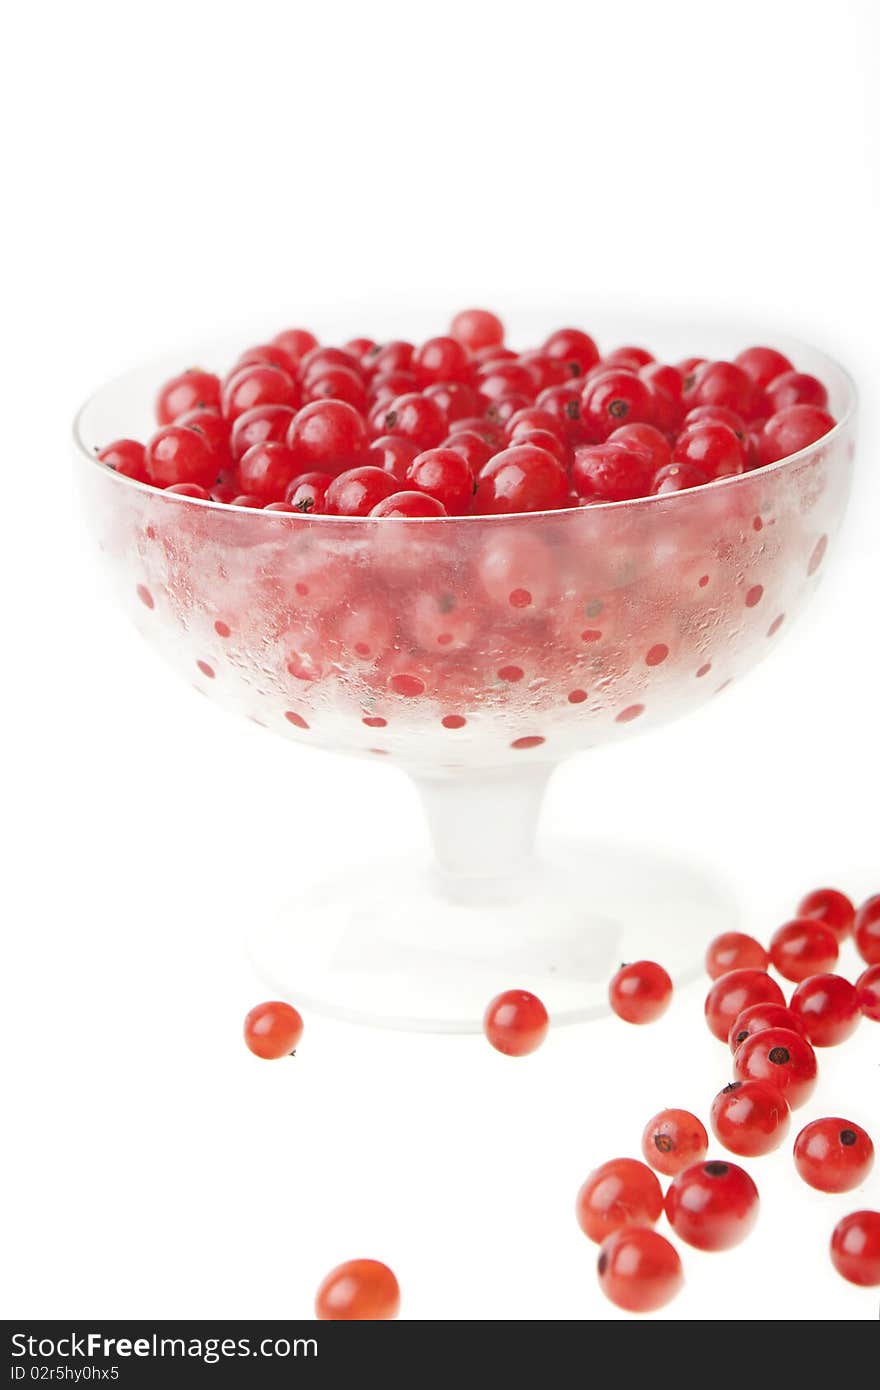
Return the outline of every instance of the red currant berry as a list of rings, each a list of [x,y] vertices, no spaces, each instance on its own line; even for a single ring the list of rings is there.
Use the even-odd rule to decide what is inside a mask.
[[[239,480],[246,492],[267,502],[282,500],[294,478],[301,472],[297,455],[286,443],[274,441],[269,441],[251,447],[239,461],[238,468]]]
[[[287,355],[292,367],[296,367],[303,357],[318,345],[317,338],[308,330],[293,328],[281,332],[274,337],[273,343],[281,347]]]
[[[511,443],[516,446],[527,445],[543,449],[553,454],[563,466],[567,463],[569,452],[567,445],[559,438],[557,433],[546,430],[537,429],[530,431],[520,431]]]
[[[794,1160],[798,1173],[806,1183],[817,1190],[829,1193],[842,1193],[858,1187],[867,1177],[873,1165],[874,1147],[870,1137],[864,1129],[850,1121],[835,1117],[827,1117],[810,1122],[798,1135],[794,1147]]]
[[[412,357],[412,368],[421,386],[426,386],[431,383],[466,381],[469,373],[469,362],[467,353],[464,347],[456,338],[448,336],[431,338],[417,348]]]
[[[439,500],[426,494],[413,491],[398,491],[391,494],[372,509],[370,516],[377,517],[424,518],[443,517],[447,516],[445,508]]]
[[[209,488],[216,482],[218,471],[216,458],[206,439],[195,431],[181,425],[167,425],[151,438],[146,448],[144,461],[149,481],[158,487],[164,488],[180,483],[194,483],[203,488]]]
[[[504,450],[494,456],[483,468],[478,478],[473,510],[480,514],[504,514],[553,510],[564,505],[568,497],[568,480],[564,469],[556,458],[546,450],[525,445]]]
[[[218,471],[231,467],[230,440],[230,431],[229,424],[214,407],[195,409],[181,416],[176,423],[194,430],[203,436],[214,454],[218,467]]]
[[[880,1023],[880,964],[867,967],[857,979],[856,986],[861,1011],[864,1017]]]
[[[783,354],[772,348],[761,346],[754,346],[739,353],[735,359],[735,364],[743,370],[759,391],[763,391],[773,380],[784,372],[792,370],[792,365]]]
[[[728,1040],[731,1052],[735,1053],[738,1047],[747,1037],[770,1028],[782,1028],[799,1033],[806,1038],[804,1025],[800,1018],[784,1005],[769,1002],[751,1005],[738,1014],[731,1025]]]
[[[618,1231],[603,1243],[597,1262],[599,1284],[606,1297],[617,1306],[629,1312],[640,1313],[652,1312],[668,1304],[679,1292],[684,1282],[680,1257],[670,1242],[654,1229],[634,1227]]]
[[[261,405],[274,404],[296,407],[298,403],[298,392],[296,384],[288,373],[272,365],[259,363],[235,370],[224,382],[222,396],[222,414],[232,422],[245,412]]]
[[[742,933],[733,931],[721,934],[712,941],[706,951],[705,962],[706,969],[711,979],[715,980],[724,974],[735,969],[752,969],[765,971],[769,968],[770,960],[769,955],[760,943],[752,937]]]
[[[229,504],[233,506],[251,509],[263,509],[264,504],[262,499],[250,494],[238,494],[231,498]]]
[[[817,441],[830,431],[836,423],[833,416],[824,409],[808,405],[792,405],[778,411],[767,420],[761,434],[761,459],[764,464],[772,463],[796,453]]]
[[[530,372],[515,360],[505,361],[491,361],[480,367],[477,374],[476,384],[479,394],[491,407],[512,396],[517,397],[528,406],[535,396],[534,383]]]
[[[270,1001],[259,1004],[250,1010],[244,1021],[244,1040],[249,1049],[261,1059],[272,1060],[291,1055],[299,1043],[304,1027],[302,1017],[294,1007],[284,1001]]]
[[[517,442],[520,437],[538,431],[555,434],[560,438],[558,418],[551,412],[538,406],[529,406],[515,413],[504,425],[504,438],[510,444]]]
[[[457,340],[471,353],[475,353],[483,349],[500,347],[504,340],[504,328],[500,319],[489,311],[482,309],[469,309],[457,313],[450,324],[450,334]]]
[[[233,460],[237,461],[254,445],[270,442],[285,442],[289,429],[294,417],[293,408],[284,405],[271,404],[256,407],[241,414],[233,423],[230,434],[230,453]]]
[[[691,464],[681,463],[675,463],[667,466],[658,471],[653,480],[651,490],[653,495],[661,495],[689,490],[709,483],[709,477],[699,469]]]
[[[486,417],[499,427],[504,428],[509,420],[531,404],[532,397],[519,393],[514,393],[496,398],[486,409]]]
[[[745,470],[745,455],[742,446],[733,429],[722,423],[699,423],[688,427],[679,435],[673,450],[673,462],[695,466],[711,480],[739,474]]]
[[[210,494],[206,489],[194,483],[179,483],[163,488],[164,492],[205,501],[210,499]]]
[[[684,400],[687,409],[702,405],[724,406],[736,412],[742,419],[747,420],[753,416],[758,397],[758,393],[751,378],[736,364],[722,360],[706,362],[696,367],[690,381],[685,385]]]
[[[492,456],[494,451],[493,446],[485,441],[483,435],[471,430],[466,430],[451,434],[442,447],[454,449],[461,454],[470,466],[475,478]]]
[[[840,975],[821,973],[809,977],[799,983],[790,1000],[789,1008],[801,1021],[806,1035],[812,1045],[824,1047],[838,1045],[852,1035],[861,1019],[858,990]]]
[[[382,427],[380,432],[409,438],[423,450],[437,447],[447,432],[446,420],[442,409],[437,401],[418,393],[412,392],[397,397],[385,406],[380,413]]]
[[[809,1042],[798,1033],[783,1028],[770,1028],[753,1034],[740,1044],[734,1056],[734,1071],[738,1080],[766,1080],[782,1091],[791,1108],[796,1108],[807,1101],[815,1088],[818,1071],[815,1054]]]
[[[585,385],[581,400],[581,416],[587,427],[593,430],[599,440],[605,440],[609,434],[623,424],[653,423],[653,397],[650,387],[634,372],[621,368],[602,371]]]
[[[306,391],[316,379],[337,368],[344,368],[353,372],[360,378],[362,370],[360,363],[356,357],[340,348],[327,346],[314,348],[301,359],[298,368],[298,378]]]
[[[576,1201],[576,1216],[582,1231],[593,1241],[600,1244],[612,1233],[624,1227],[652,1225],[659,1219],[663,1209],[663,1196],[661,1186],[654,1172],[640,1161],[629,1158],[617,1158],[604,1163],[590,1174],[580,1188]]]
[[[799,982],[812,975],[830,971],[838,960],[838,940],[831,928],[815,918],[797,918],[781,926],[773,935],[770,942],[770,953],[772,964],[780,974],[790,981]]]
[[[529,371],[532,378],[535,391],[538,392],[571,379],[564,363],[558,359],[552,358],[540,351],[531,350],[520,354],[516,360]]]
[[[609,984],[609,1001],[614,1012],[626,1022],[639,1025],[653,1022],[665,1013],[672,999],[673,989],[672,981],[666,970],[655,962],[646,960],[622,965]]]
[[[124,438],[115,441],[101,449],[97,455],[97,459],[124,476],[140,482],[148,482],[144,445],[137,441]]]
[[[297,454],[300,471],[319,471],[337,474],[363,464],[367,454],[367,434],[362,416],[349,403],[329,400],[310,403],[299,411],[291,422],[286,441]]]
[[[640,368],[638,374],[648,386],[652,394],[654,423],[662,432],[675,433],[679,429],[684,412],[683,397],[684,378],[681,372],[674,366],[654,362]]]
[[[295,514],[299,509],[284,501],[279,501],[275,502],[264,504],[263,510],[269,512],[277,512],[285,514]]]
[[[674,1178],[666,1195],[665,1208],[667,1217],[677,1235],[689,1244],[704,1251],[719,1251],[733,1248],[746,1238],[756,1223],[759,1211],[759,1196],[757,1188],[750,1176],[738,1166],[724,1161],[710,1161],[693,1165]]]
[[[642,1135],[642,1151],[646,1161],[656,1170],[668,1176],[673,1176],[692,1164],[704,1160],[708,1149],[708,1136],[702,1122],[692,1113],[678,1109],[669,1109],[660,1112],[650,1120]]]
[[[827,408],[828,396],[825,386],[814,376],[788,369],[771,381],[765,389],[763,414],[771,415],[791,405],[809,405],[823,410]]]
[[[533,1052],[544,1042],[549,1026],[549,1017],[541,1000],[527,991],[515,989],[503,992],[491,1000],[484,1014],[483,1030],[490,1044],[498,1051],[508,1056],[522,1056]]]
[[[637,371],[654,363],[655,359],[647,349],[638,346],[628,345],[623,345],[606,354],[604,364],[614,366],[622,366],[628,369]]]
[[[473,472],[462,452],[449,448],[437,448],[417,455],[407,470],[405,482],[409,489],[427,493],[441,502],[449,515],[463,515],[470,511],[475,491],[475,481]]]
[[[653,425],[642,423],[634,423],[624,425],[613,431],[607,440],[608,444],[618,444],[649,455],[655,473],[671,463],[671,450],[667,437]]]
[[[734,411],[722,406],[698,406],[691,409],[684,418],[682,428],[683,432],[694,426],[709,424],[722,424],[733,430],[742,448],[746,450],[748,431],[743,419]]]
[[[571,328],[562,328],[550,335],[543,345],[541,351],[545,356],[562,363],[567,377],[582,376],[599,361],[599,351],[593,339],[580,330]]]
[[[345,471],[338,475],[328,487],[324,499],[327,513],[342,516],[367,516],[375,506],[393,493],[397,486],[395,479],[382,469],[365,466]]]
[[[554,431],[571,444],[584,442],[589,438],[593,438],[586,429],[582,416],[581,389],[567,384],[562,384],[542,390],[536,400],[536,407],[553,418],[555,422]]]
[[[373,352],[378,346],[374,339],[362,336],[350,339],[343,346],[343,350],[357,358],[360,363],[365,356]]]
[[[440,405],[448,426],[457,420],[470,418],[479,413],[480,401],[475,389],[465,382],[452,381],[435,383],[425,387],[423,394]]]
[[[398,1316],[400,1305],[400,1291],[398,1282],[391,1269],[381,1262],[369,1259],[355,1259],[339,1265],[326,1276],[318,1290],[315,1302],[315,1312],[317,1320],[393,1320]]]
[[[764,970],[743,968],[730,971],[718,978],[709,990],[705,1002],[705,1014],[707,1025],[714,1036],[723,1042],[727,1042],[731,1025],[743,1010],[755,1004],[770,1003],[784,1005],[784,997],[779,986]]]
[[[391,340],[368,351],[361,363],[362,367],[375,378],[390,373],[411,372],[413,355],[415,351],[414,345],[405,340]]]
[[[572,484],[577,495],[583,499],[607,502],[622,501],[648,495],[652,486],[655,471],[650,453],[637,447],[629,447],[624,444],[607,442],[603,444],[580,446],[575,452],[570,474]]]
[[[325,499],[327,490],[333,480],[332,475],[313,471],[296,476],[289,486],[285,500],[295,512],[320,514],[325,512]]]
[[[165,383],[160,390],[156,404],[156,416],[160,425],[172,423],[180,416],[196,408],[219,407],[221,398],[221,383],[217,376],[200,368],[191,368]]]
[[[858,951],[868,965],[880,964],[880,893],[865,901],[858,910],[855,917],[853,931],[855,943]]]
[[[808,894],[799,904],[797,910],[797,917],[802,919],[815,917],[831,929],[840,940],[847,936],[852,929],[855,916],[855,906],[845,894],[832,888],[820,888]]]
[[[350,367],[337,365],[328,367],[324,371],[313,373],[303,385],[303,403],[324,399],[343,400],[350,404],[361,413],[367,409],[367,393],[361,375]]]
[[[864,1210],[852,1213],[841,1220],[834,1229],[831,1242],[831,1260],[839,1274],[853,1284],[864,1287],[880,1285],[880,1212]]]
[[[789,1106],[782,1093],[770,1082],[759,1080],[731,1082],[716,1096],[711,1109],[710,1119],[713,1132],[721,1144],[730,1151],[740,1156],[753,1157],[767,1154],[780,1146],[789,1130],[790,1113]]]
[[[235,370],[241,367],[258,364],[267,364],[280,368],[292,376],[295,374],[296,364],[291,358],[290,354],[279,344],[271,343],[256,345],[244,351],[237,360],[235,364]]]
[[[388,404],[398,396],[416,391],[418,383],[414,373],[405,371],[396,371],[377,375],[371,380],[368,396],[371,412],[380,404]]]
[[[399,483],[403,483],[408,468],[420,452],[418,446],[413,441],[400,436],[389,435],[377,437],[369,447],[369,465],[382,468]]]

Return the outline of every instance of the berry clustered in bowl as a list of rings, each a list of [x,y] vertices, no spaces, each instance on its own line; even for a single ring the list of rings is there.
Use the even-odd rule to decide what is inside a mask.
[[[155,402],[158,428],[145,444],[123,437],[100,448],[98,459],[131,479],[186,496],[244,507],[351,517],[433,517],[544,512],[689,490],[774,463],[815,443],[835,427],[825,384],[772,347],[748,346],[731,361],[692,356],[676,363],[659,361],[645,347],[619,346],[602,355],[594,338],[581,329],[562,327],[550,333],[540,345],[517,351],[506,344],[502,321],[485,309],[456,314],[447,332],[417,344],[401,339],[381,343],[359,336],[339,345],[321,345],[310,331],[292,328],[243,351],[223,378],[200,367],[188,368],[164,383]]]

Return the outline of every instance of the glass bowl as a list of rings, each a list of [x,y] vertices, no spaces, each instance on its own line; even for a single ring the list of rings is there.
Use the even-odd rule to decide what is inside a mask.
[[[818,443],[774,465],[683,493],[527,516],[380,520],[261,512],[156,492],[97,463],[95,451],[115,437],[149,435],[154,392],[185,356],[131,371],[93,395],[75,420],[78,476],[93,533],[117,594],[140,632],[173,667],[211,698],[293,741],[395,763],[414,779],[422,795],[435,854],[433,864],[375,863],[316,886],[259,927],[250,943],[253,960],[272,987],[306,1008],[387,1026],[459,1031],[476,1029],[491,995],[512,986],[534,989],[559,1023],[605,1013],[607,980],[620,959],[659,957],[678,981],[697,973],[708,936],[736,924],[736,907],[727,890],[698,865],[614,846],[534,845],[538,814],[549,775],[568,755],[654,728],[712,699],[769,653],[807,604],[824,570],[850,491],[856,425],[855,388],[838,364],[806,345],[774,338],[773,345],[826,383],[838,425]],[[754,341],[742,329],[642,324],[648,346],[673,360],[694,348],[723,358]],[[185,357],[222,372],[247,339],[214,345]],[[634,338],[631,321],[601,335],[604,347]],[[555,319],[535,316],[544,335]]]

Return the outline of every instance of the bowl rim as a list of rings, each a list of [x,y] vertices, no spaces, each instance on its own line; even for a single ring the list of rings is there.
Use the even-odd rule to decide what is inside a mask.
[[[825,448],[839,436],[854,419],[859,405],[858,389],[849,371],[833,356],[808,342],[782,334],[788,347],[799,347],[824,359],[838,372],[847,390],[846,407],[831,430],[799,451],[766,465],[673,493],[655,494],[617,501],[606,501],[542,511],[458,515],[438,517],[392,517],[344,516],[326,513],[268,512],[263,508],[244,507],[210,498],[195,498],[161,489],[119,473],[98,459],[95,452],[86,445],[82,432],[83,418],[98,397],[136,372],[160,363],[160,358],[150,359],[103,382],[80,405],[72,420],[72,437],[75,450],[80,458],[114,480],[150,497],[170,499],[172,505],[182,504],[227,514],[268,517],[273,524],[311,525],[329,523],[339,525],[381,524],[449,526],[453,524],[500,524],[522,522],[524,518],[561,518],[652,506],[668,508],[679,500],[744,485],[751,480],[772,475],[795,467],[814,451]],[[761,346],[773,346],[772,336],[768,336]]]

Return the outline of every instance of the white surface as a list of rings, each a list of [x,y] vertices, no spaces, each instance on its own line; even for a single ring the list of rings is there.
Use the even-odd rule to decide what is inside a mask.
[[[358,857],[418,844],[415,794],[391,771],[293,748],[212,708],[161,668],[108,601],[69,499],[66,431],[75,406],[92,385],[138,359],[261,313],[295,321],[298,298],[433,295],[453,309],[475,300],[503,307],[512,286],[551,296],[738,312],[816,340],[849,364],[864,392],[860,477],[847,540],[813,609],[775,657],[723,701],[666,732],[569,763],[554,782],[546,829],[657,841],[723,864],[739,881],[755,932],[766,937],[806,889],[827,880],[863,896],[880,889],[877,802],[878,307],[873,273],[878,241],[876,19],[870,3],[741,5],[735,18],[704,4],[560,5],[538,34],[532,7],[450,4],[426,12],[383,3],[315,11],[256,2],[241,12],[160,3],[138,10],[88,2],[44,11],[18,13],[17,53],[0,92],[5,128],[18,134],[8,156],[4,312],[5,786],[13,814],[5,836],[6,955],[1,975],[7,1075],[3,1312],[11,1316],[301,1316],[329,1266],[362,1253],[390,1261],[402,1281],[405,1316],[435,1318],[614,1318],[594,1283],[594,1251],[579,1233],[570,1210],[579,1181],[599,1160],[637,1150],[642,1124],[666,1103],[707,1110],[730,1065],[702,1024],[700,987],[680,995],[667,1019],[645,1032],[612,1021],[559,1031],[531,1060],[505,1060],[476,1038],[401,1037],[310,1019],[296,1061],[264,1065],[242,1047],[240,1020],[259,995],[240,946],[245,927],[273,894]],[[799,1184],[786,1152],[751,1163],[765,1202],[758,1232],[730,1255],[684,1254],[688,1285],[671,1318],[876,1318],[880,1291],[850,1288],[830,1270],[825,1244],[837,1217],[880,1202],[880,1172],[858,1193],[826,1199]],[[880,1131],[880,1027],[866,1024],[852,1044],[823,1056],[821,1089],[798,1119],[836,1111]]]

